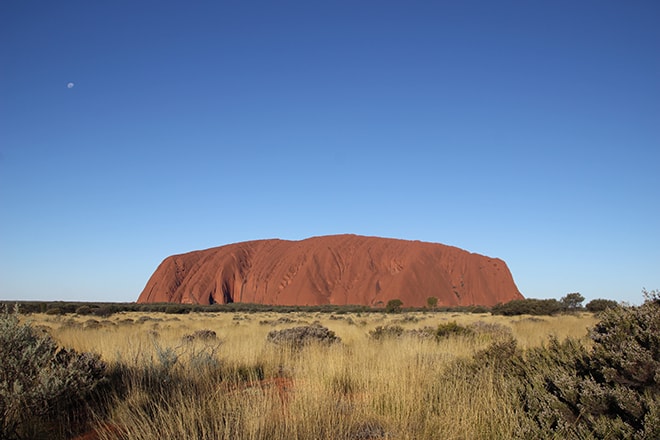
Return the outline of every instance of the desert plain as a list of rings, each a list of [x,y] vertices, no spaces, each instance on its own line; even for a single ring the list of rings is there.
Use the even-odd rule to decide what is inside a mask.
[[[36,330],[48,333],[61,346],[81,352],[96,352],[106,364],[109,378],[103,404],[94,407],[90,431],[78,438],[93,439],[357,439],[482,439],[518,437],[522,429],[519,415],[523,411],[512,392],[500,382],[496,364],[475,365],[474,357],[491,345],[514,340],[518,349],[527,350],[547,344],[552,339],[571,338],[589,346],[588,332],[599,319],[587,312],[547,316],[499,316],[488,313],[465,313],[418,311],[398,313],[323,313],[319,312],[191,313],[178,315],[161,313],[123,312],[104,318],[72,314],[62,315],[32,314],[24,317]],[[300,345],[278,344],[269,339],[269,333],[304,326],[327,328],[337,339]]]

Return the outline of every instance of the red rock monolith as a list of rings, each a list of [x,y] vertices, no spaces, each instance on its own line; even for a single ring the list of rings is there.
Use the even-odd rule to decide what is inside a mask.
[[[352,235],[314,237],[299,241],[272,239],[243,242],[171,256],[165,259],[151,277],[138,299],[138,303],[168,302],[173,303],[204,304],[239,302],[278,305],[355,305],[382,306],[392,299],[400,299],[406,307],[425,306],[429,297],[437,297],[439,306],[480,305],[489,306],[522,298],[504,261],[469,252],[455,247],[434,243]]]

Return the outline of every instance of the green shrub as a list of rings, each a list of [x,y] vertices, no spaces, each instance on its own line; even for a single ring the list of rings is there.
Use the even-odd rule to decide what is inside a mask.
[[[88,315],[92,312],[92,308],[91,307],[87,305],[83,305],[83,306],[78,307],[75,312],[76,314],[81,315]]]
[[[274,330],[268,333],[267,337],[267,341],[275,344],[288,346],[295,349],[299,349],[312,343],[319,343],[328,345],[341,342],[341,338],[337,337],[334,332],[323,326],[314,323],[314,325],[304,326],[280,330]]]
[[[431,338],[435,338],[435,329],[429,326],[415,329],[405,329],[398,325],[388,325],[384,326],[378,326],[373,330],[369,332],[370,339],[381,340],[404,337],[411,337],[423,339]]]
[[[637,391],[648,390],[660,396],[660,304],[653,301],[647,301],[640,307],[617,308],[605,310],[601,316],[601,320],[591,332],[591,337],[594,342],[594,365],[607,383],[623,385]]]
[[[188,313],[190,308],[185,305],[178,305],[172,304],[165,307],[164,306],[163,312],[169,314],[181,314]]]
[[[594,348],[588,349],[578,341],[569,339],[561,342],[553,338],[546,346],[523,351],[515,349],[515,341],[498,341],[486,350],[476,355],[470,368],[475,371],[490,364],[502,373],[503,388],[514,388],[519,407],[523,409],[520,438],[560,438],[567,439],[600,438],[641,439],[660,438],[660,304],[652,298],[639,307],[620,307],[605,310],[600,321],[590,333]]]
[[[461,335],[465,336],[472,335],[474,332],[469,328],[460,325],[455,322],[457,321],[451,321],[451,322],[440,324],[436,330],[435,333],[436,338],[439,339],[447,337],[454,335]]]
[[[93,315],[101,317],[107,317],[115,313],[115,309],[113,307],[109,306],[105,305],[107,306],[101,306],[93,308],[90,311]]]
[[[605,299],[595,299],[586,304],[586,310],[590,312],[595,313],[601,312],[609,308],[616,308],[620,305],[616,301]]]
[[[49,420],[73,412],[84,403],[84,399],[102,380],[105,367],[97,355],[58,348],[54,341],[47,335],[37,333],[27,324],[20,324],[16,310],[12,315],[6,308],[0,316],[0,438],[6,439],[32,437],[39,426]]]
[[[403,305],[403,302],[399,299],[393,299],[388,301],[385,308],[386,312],[391,313],[398,313],[400,312]]]
[[[475,314],[486,313],[490,312],[490,308],[486,307],[487,306],[476,305],[474,306],[469,307],[469,312]]]
[[[373,330],[369,332],[369,336],[373,339],[378,340],[383,340],[388,338],[399,337],[403,335],[404,331],[403,327],[396,325],[389,325],[385,326],[378,326]]]
[[[509,316],[526,314],[535,315],[553,315],[561,312],[565,309],[564,305],[555,299],[524,299],[520,300],[513,300],[507,303],[497,305],[492,307],[491,312],[494,315],[502,315]]]

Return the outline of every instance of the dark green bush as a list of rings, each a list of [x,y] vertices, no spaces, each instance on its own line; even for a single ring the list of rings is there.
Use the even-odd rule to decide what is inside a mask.
[[[485,306],[477,305],[469,307],[469,312],[471,313],[478,314],[482,313],[486,313],[490,312],[490,308],[489,308]]]
[[[386,312],[391,313],[398,313],[402,310],[403,302],[399,299],[393,299],[388,301],[385,308]]]
[[[7,439],[33,437],[38,429],[50,420],[79,411],[84,405],[86,396],[99,384],[103,377],[105,365],[97,355],[58,348],[54,341],[47,335],[35,332],[28,324],[20,324],[17,313],[10,314],[6,308],[0,316],[0,438]],[[56,423],[63,429],[64,423]]]
[[[178,304],[171,304],[163,308],[163,312],[169,314],[181,314],[188,313],[190,308],[186,305]]]
[[[496,342],[488,349],[476,355],[470,368],[475,371],[489,365],[502,373],[503,388],[514,388],[519,407],[523,409],[520,438],[554,438],[571,439],[594,438],[639,439],[660,438],[660,303],[648,299],[641,307],[620,307],[605,310],[600,321],[591,332],[593,348],[589,350],[578,341],[569,339],[561,342],[553,338],[547,346],[523,351],[516,349],[514,340]]]
[[[117,311],[114,307],[107,305],[103,305],[105,306],[96,307],[91,309],[91,314],[101,317],[107,317],[111,315]]]
[[[617,308],[605,310],[601,316],[601,320],[591,332],[591,337],[594,342],[594,365],[606,382],[623,385],[638,391],[648,390],[656,394],[660,394],[660,304],[653,301],[648,301],[639,307]]]
[[[520,300],[513,300],[507,303],[497,305],[492,307],[491,312],[494,315],[502,315],[509,316],[526,314],[533,315],[553,315],[561,312],[565,309],[564,305],[555,299],[524,299]]]
[[[586,310],[593,313],[601,312],[609,308],[616,308],[620,305],[616,301],[605,299],[595,299],[586,304]]]
[[[83,305],[83,306],[78,307],[75,312],[76,314],[81,315],[88,315],[92,312],[92,308],[91,307],[87,305]]]

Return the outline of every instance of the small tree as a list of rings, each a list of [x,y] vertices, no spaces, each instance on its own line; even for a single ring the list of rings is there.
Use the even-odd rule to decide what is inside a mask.
[[[386,307],[386,311],[389,313],[396,313],[400,312],[402,307],[403,303],[400,299],[393,299],[388,301]]]
[[[560,301],[564,307],[568,310],[574,311],[575,310],[580,309],[585,298],[581,294],[576,292],[577,293],[570,293],[563,297]]]
[[[428,307],[433,309],[437,307],[438,302],[438,298],[432,296],[427,298],[427,303]]]

